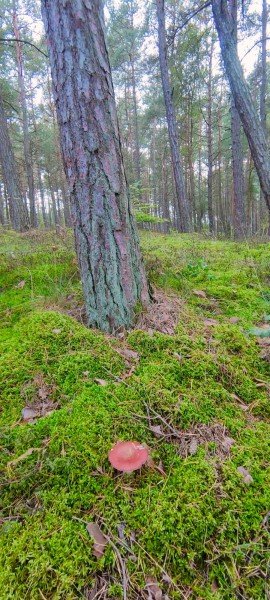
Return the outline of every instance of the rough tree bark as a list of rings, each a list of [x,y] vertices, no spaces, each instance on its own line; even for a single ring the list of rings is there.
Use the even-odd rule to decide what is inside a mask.
[[[261,122],[265,132],[266,132],[266,102],[267,80],[267,31],[268,11],[267,0],[262,0],[262,26],[261,33],[262,37],[261,56],[261,75],[260,98],[260,116]]]
[[[183,232],[189,231],[190,227],[190,220],[188,202],[186,194],[182,163],[180,155],[176,116],[173,102],[171,86],[169,76],[167,53],[164,0],[156,0],[158,27],[158,42],[160,67],[164,100],[166,112],[169,138],[176,194],[177,198],[177,205],[179,224],[179,230]]]
[[[4,204],[4,199],[2,194],[1,183],[0,185],[0,224],[3,225],[5,224]]]
[[[245,196],[244,183],[243,160],[243,152],[241,138],[241,122],[239,114],[237,110],[233,96],[231,96],[231,128],[232,150],[233,183],[233,208],[232,212],[233,222],[233,233],[235,239],[240,239],[246,234]],[[237,0],[230,0],[230,8],[233,24],[233,34],[237,53],[237,20],[238,22]]]
[[[209,59],[209,65],[208,80],[207,84],[208,92],[207,117],[207,136],[208,158],[208,171],[207,178],[208,200],[208,208],[209,230],[211,234],[214,233],[214,225],[213,202],[213,134],[212,101],[212,89],[213,67],[213,57],[214,41],[212,37],[211,41]]]
[[[134,117],[133,119],[134,123],[134,150],[135,166],[136,178],[141,188],[141,160],[140,151],[139,132],[138,115],[137,92],[135,62],[135,53],[136,55],[134,40],[134,6],[131,6],[130,24],[132,35],[132,43],[130,55],[131,76],[132,96],[133,107]]]
[[[29,199],[30,209],[30,221],[31,227],[38,227],[35,203],[35,194],[34,177],[31,151],[31,147],[29,127],[29,118],[26,97],[26,93],[24,77],[24,70],[22,50],[22,45],[20,41],[20,35],[18,23],[17,8],[17,0],[13,0],[13,26],[14,36],[16,40],[16,56],[18,76],[18,82],[22,115],[23,138],[24,152],[24,156],[27,179]]]
[[[10,139],[7,122],[2,99],[0,93],[0,161],[2,169],[2,173],[8,201],[8,206],[12,227],[19,232],[28,229],[28,216],[24,206],[23,200],[20,188],[19,179],[17,172],[17,167],[13,150]]]
[[[256,170],[258,175],[262,191],[264,195],[267,206],[270,212],[270,156],[266,136],[253,102],[251,94],[245,79],[240,61],[238,57],[234,37],[234,24],[228,8],[227,0],[212,0],[212,7],[214,19],[220,43],[221,50],[226,72],[235,104],[242,122],[243,128],[247,138]]]
[[[105,42],[102,3],[98,0],[78,0],[68,3],[64,0],[42,0],[42,10],[48,42],[54,92],[64,165],[71,192],[71,200],[77,251],[89,324],[103,330],[112,332],[132,324],[137,302],[147,303],[149,299],[147,284],[138,243],[137,232],[132,215],[123,162],[111,71]]]
[[[267,0],[262,0],[261,30],[261,36],[262,40],[261,45],[261,74],[260,97],[260,120],[266,136],[267,137],[266,105],[267,83],[267,33],[268,11]],[[263,201],[263,195],[261,190],[260,199],[260,221],[262,222],[264,218]],[[270,231],[270,214],[269,216],[269,233]]]

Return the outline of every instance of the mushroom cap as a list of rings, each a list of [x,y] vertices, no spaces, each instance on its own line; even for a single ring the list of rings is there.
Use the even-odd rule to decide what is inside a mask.
[[[149,455],[149,451],[145,446],[140,443],[136,441],[118,441],[113,447],[110,451],[108,457],[111,464],[114,468],[120,471],[125,472],[131,472],[140,468],[147,460]]]

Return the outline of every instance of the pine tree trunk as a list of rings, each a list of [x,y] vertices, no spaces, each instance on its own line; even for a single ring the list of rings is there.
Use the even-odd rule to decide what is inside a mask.
[[[135,169],[137,182],[141,188],[141,166],[140,149],[139,136],[138,113],[137,98],[136,89],[135,64],[133,53],[131,56],[131,72],[132,94],[133,105],[134,119],[134,134],[135,156]]]
[[[140,252],[135,224],[132,215],[124,169],[111,73],[105,41],[102,5],[99,0],[77,0],[76,4],[62,0],[42,0],[42,8],[49,49],[54,92],[64,165],[71,192],[71,200],[77,251],[83,285],[88,321],[90,325],[112,332],[132,324],[138,302],[148,303],[149,299],[148,289]]]
[[[161,230],[166,234],[170,232],[170,215],[169,211],[168,190],[167,172],[166,163],[166,146],[163,153],[162,162],[162,206],[160,211],[160,215],[164,220]]]
[[[61,181],[61,188],[62,200],[64,212],[64,218],[65,226],[69,228],[72,226],[70,210],[70,206],[69,195],[68,191],[66,188],[65,181]]]
[[[173,170],[177,202],[177,208],[179,223],[179,231],[186,232],[190,230],[190,220],[188,202],[186,194],[182,163],[180,155],[176,116],[172,96],[172,91],[169,76],[167,53],[165,18],[164,0],[156,0],[158,27],[158,36],[159,58],[164,100],[166,111],[168,129],[171,153]]]
[[[261,23],[262,21],[261,34],[262,39],[261,46],[261,74],[260,97],[260,120],[266,136],[267,137],[266,105],[267,83],[267,31],[268,11],[267,0],[262,0],[262,10]],[[260,197],[260,221],[263,222],[265,214],[263,201],[263,195],[261,190]],[[269,225],[269,233],[270,231],[270,216],[268,213]]]
[[[199,121],[199,128],[198,151],[198,214],[197,218],[198,228],[198,232],[201,232],[202,228],[203,213],[202,202],[202,119],[200,114]]]
[[[4,199],[2,193],[1,184],[0,186],[0,223],[1,225],[5,225],[4,205]]]
[[[265,132],[267,131],[266,124],[266,103],[267,81],[267,31],[268,11],[267,0],[262,0],[262,26],[261,33],[262,37],[261,56],[261,75],[260,98],[260,115],[261,123]]]
[[[213,54],[214,42],[212,38],[210,48],[209,64],[208,81],[207,88],[208,86],[208,94],[207,117],[207,136],[208,158],[208,173],[207,178],[208,200],[208,210],[209,230],[212,235],[214,232],[214,225],[213,202],[213,139],[212,106],[212,82],[213,72],[212,74],[213,66]]]
[[[13,150],[10,139],[7,122],[2,99],[0,93],[0,160],[5,188],[7,196],[10,219],[13,228],[18,231],[23,231],[28,229],[28,216],[24,206],[23,200],[20,188],[19,179],[17,172],[17,167]]]
[[[37,227],[37,219],[35,203],[35,196],[34,177],[31,150],[29,127],[28,109],[27,108],[25,83],[24,78],[24,69],[21,42],[19,41],[20,37],[17,15],[17,0],[13,0],[13,26],[14,36],[16,40],[16,55],[18,75],[18,80],[20,99],[22,114],[23,138],[25,163],[27,178],[30,209],[30,221],[31,227]]]
[[[246,234],[246,228],[244,183],[243,162],[243,154],[241,138],[241,121],[235,103],[233,96],[231,96],[231,127],[232,149],[233,182],[233,208],[232,212],[233,220],[233,230],[235,239],[241,239]],[[233,32],[237,53],[237,22],[238,18],[237,11],[237,0],[230,0],[230,9],[234,27]]]
[[[41,208],[43,223],[45,228],[48,228],[48,217],[46,212],[45,201],[44,187],[43,185],[41,173],[39,165],[37,165],[37,169],[38,183],[40,194],[41,204]]]
[[[227,0],[212,0],[212,7],[215,24],[219,38],[222,55],[233,98],[241,120],[250,148],[255,167],[258,175],[262,191],[264,195],[267,206],[270,212],[270,156],[266,136],[253,102],[250,91],[244,77],[243,70],[237,54],[233,31],[233,22],[230,14],[228,8]]]
[[[54,223],[54,225],[56,229],[58,228],[60,224],[59,219],[59,214],[58,214],[56,198],[54,188],[50,178],[48,174],[49,185],[50,189],[50,193],[52,202],[52,211]]]

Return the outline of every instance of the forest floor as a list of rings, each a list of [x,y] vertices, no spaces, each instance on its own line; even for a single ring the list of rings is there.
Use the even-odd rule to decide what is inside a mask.
[[[80,283],[71,234],[31,233],[23,235],[7,232],[1,234],[0,276],[0,392],[1,449],[0,600],[140,599],[228,599],[262,600],[270,597],[269,562],[270,480],[269,476],[270,302],[270,245],[212,241],[193,236],[142,234],[144,257],[157,300],[148,314],[140,315],[136,329],[113,338],[85,327]],[[154,462],[131,475],[115,473],[106,458],[113,444],[119,439],[137,440],[149,446]],[[98,553],[86,528],[93,521],[103,533]]]

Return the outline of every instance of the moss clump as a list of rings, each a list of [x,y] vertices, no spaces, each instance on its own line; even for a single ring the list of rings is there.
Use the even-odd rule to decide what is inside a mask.
[[[267,288],[268,246],[253,246],[249,255],[245,246],[227,242],[208,242],[188,236],[148,236],[143,242],[146,258],[152,261],[152,278],[160,284],[173,284],[185,298],[184,316],[173,336],[160,333],[134,331],[121,341],[87,329],[65,313],[43,309],[50,301],[63,312],[66,296],[81,294],[77,278],[70,278],[74,258],[70,240],[67,248],[49,234],[39,239],[5,233],[1,263],[1,281],[4,288],[3,308],[10,313],[4,317],[0,345],[1,425],[1,474],[0,587],[2,600],[40,597],[70,600],[84,596],[101,573],[108,578],[109,598],[122,598],[122,588],[114,545],[125,560],[131,584],[130,599],[137,598],[145,585],[145,576],[153,575],[170,598],[181,598],[183,593],[195,599],[265,598],[268,538],[265,518],[270,508],[268,395],[269,363],[261,358],[259,344],[245,332],[270,311],[261,291]],[[118,439],[138,439],[148,445],[158,469],[147,468],[131,475],[116,475],[107,461],[108,450]],[[200,443],[194,452],[181,455],[177,439],[157,435],[149,426],[148,413],[153,424],[168,434],[168,424],[188,434],[196,428],[220,425],[235,441],[227,455],[219,454],[217,442]],[[31,424],[20,421],[22,408],[36,395],[36,376],[42,377],[57,405],[57,410]],[[108,544],[103,557],[97,561],[84,523],[97,520],[114,544]],[[43,288],[48,272],[45,255],[49,257],[52,244],[57,246],[58,264],[49,288]],[[29,265],[35,284],[29,297],[29,288],[14,288],[14,282],[27,277],[22,265]],[[139,360],[132,363],[123,358],[126,343],[139,353]],[[248,487],[237,469],[244,466],[254,479]],[[219,323],[210,329],[204,322],[210,311]],[[204,289],[208,297],[202,300],[192,293],[193,288]],[[230,315],[240,318],[237,326],[229,322]],[[248,289],[251,303],[248,307],[243,299]],[[164,566],[171,579],[171,585],[162,575]],[[25,294],[21,298],[23,310],[19,309],[18,292]],[[119,530],[124,534],[124,546],[119,541]],[[232,284],[238,293],[225,292]],[[32,453],[11,464],[32,448]],[[155,272],[155,256],[159,267]]]

